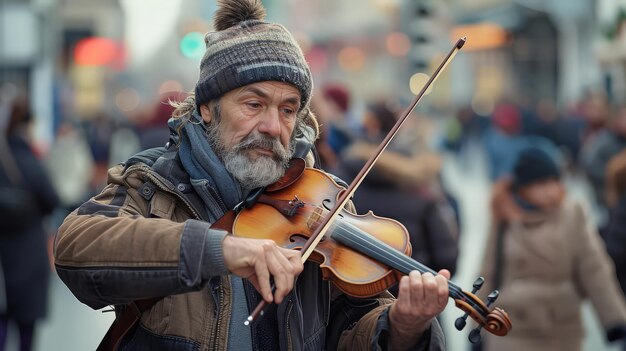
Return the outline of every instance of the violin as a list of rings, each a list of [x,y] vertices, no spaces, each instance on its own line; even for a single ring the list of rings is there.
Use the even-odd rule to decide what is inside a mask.
[[[376,296],[394,284],[403,276],[414,270],[424,273],[438,274],[434,270],[411,258],[411,248],[408,231],[402,224],[395,220],[377,216],[370,211],[364,215],[353,214],[343,209],[308,259],[320,265],[324,279],[331,281],[340,290],[350,296],[362,298]],[[303,159],[293,159],[285,177],[256,196],[253,206],[241,208],[232,221],[232,233],[239,237],[263,239],[271,239],[282,247],[301,251],[313,232],[318,229],[324,217],[346,190],[323,171],[305,167]],[[455,322],[457,329],[462,330],[469,315],[479,326],[470,333],[470,341],[478,342],[482,328],[495,335],[505,336],[512,327],[509,317],[501,308],[489,308],[498,296],[497,290],[489,295],[487,304],[480,300],[475,294],[485,280],[480,277],[474,284],[474,290],[470,293],[449,281],[449,295],[455,302],[456,306],[466,313]]]
[[[331,281],[342,291],[348,295],[363,298],[378,295],[412,270],[437,275],[435,271],[410,257],[411,249],[408,232],[404,226],[395,220],[376,216],[371,211],[364,215],[356,215],[345,210],[347,203],[372,167],[430,86],[465,43],[466,38],[460,38],[379,146],[376,152],[366,163],[347,189],[340,186],[324,172],[306,167],[303,159],[293,159],[282,178],[265,188],[257,191],[215,223],[212,227],[227,230],[239,237],[272,239],[281,247],[300,250],[302,262],[311,261],[319,264],[324,278]],[[455,321],[455,326],[459,331],[465,327],[467,318],[471,317],[479,326],[470,332],[469,339],[473,344],[479,341],[481,328],[497,336],[505,336],[513,326],[505,311],[498,307],[490,308],[500,293],[496,290],[489,294],[486,303],[480,300],[475,294],[485,281],[482,277],[474,282],[472,292],[467,292],[449,280],[449,296],[455,301],[455,305],[466,313]],[[243,324],[247,325],[264,313],[267,304],[263,299]]]

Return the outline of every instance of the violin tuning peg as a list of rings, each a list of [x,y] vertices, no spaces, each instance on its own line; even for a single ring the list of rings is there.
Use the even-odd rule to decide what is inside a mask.
[[[468,337],[469,341],[473,344],[475,344],[481,341],[481,330],[482,326],[478,326],[477,328],[473,329],[470,333]]]
[[[488,307],[495,302],[499,295],[499,291],[497,290],[493,290],[487,297],[487,305]]]
[[[481,288],[485,281],[483,277],[478,277],[473,284],[473,288],[472,292],[473,294],[477,292]]]
[[[456,319],[454,324],[456,329],[459,331],[463,330],[466,325],[466,320],[468,316],[466,313],[463,317],[460,317]]]

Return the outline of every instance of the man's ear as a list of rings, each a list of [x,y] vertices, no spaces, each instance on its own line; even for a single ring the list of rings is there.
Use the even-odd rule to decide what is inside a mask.
[[[203,120],[207,124],[211,122],[212,118],[211,109],[210,111],[209,104],[204,104],[200,106],[200,113]]]

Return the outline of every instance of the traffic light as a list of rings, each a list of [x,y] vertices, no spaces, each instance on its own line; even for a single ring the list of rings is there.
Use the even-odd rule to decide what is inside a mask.
[[[433,50],[433,39],[434,35],[433,31],[435,24],[433,19],[434,5],[431,1],[426,0],[408,1],[406,12],[406,20],[408,25],[407,32],[411,41],[411,50],[408,56],[409,60],[409,70],[412,72],[424,72],[428,70],[430,61],[435,50]]]

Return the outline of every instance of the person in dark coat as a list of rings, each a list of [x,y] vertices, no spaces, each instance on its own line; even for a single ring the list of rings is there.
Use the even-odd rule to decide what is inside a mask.
[[[588,178],[594,192],[595,198],[598,203],[602,208],[606,208],[604,194],[606,174],[605,170],[610,159],[621,151],[626,149],[626,105],[617,109],[606,129],[597,132],[593,137],[587,140],[582,151],[581,157],[582,167]]]
[[[4,159],[13,158],[12,164],[16,167],[22,187],[30,193],[33,199],[32,210],[28,217],[28,224],[15,231],[7,229],[7,223],[0,223],[0,260],[3,271],[6,301],[6,310],[0,314],[0,350],[4,349],[6,341],[9,322],[16,322],[20,335],[20,351],[31,350],[36,321],[45,317],[47,310],[48,284],[50,269],[47,252],[47,239],[43,223],[44,217],[52,212],[59,202],[58,197],[42,166],[30,146],[26,134],[26,128],[31,116],[27,99],[19,98],[13,101],[6,114],[0,118],[7,127],[0,138],[6,140]],[[0,187],[10,187],[13,183],[5,165],[8,161],[3,162],[0,171]]]
[[[609,217],[607,223],[601,232],[606,244],[607,252],[615,264],[615,269],[618,281],[624,294],[626,294],[626,150],[625,150],[610,159],[606,169],[606,202],[609,207]],[[626,339],[623,343],[622,349],[626,351]]]
[[[432,177],[417,174],[418,172],[404,172],[399,168],[406,168],[408,164],[421,163],[426,160],[418,160],[405,155],[404,151],[392,149],[386,151],[381,157],[393,157],[394,161],[381,160],[368,175],[355,193],[353,201],[358,213],[369,209],[377,216],[395,219],[404,225],[409,233],[412,250],[412,258],[435,270],[446,269],[454,275],[458,253],[458,236],[456,223],[450,223],[444,215],[440,201],[433,196],[426,195],[419,191],[415,177],[426,182]],[[366,161],[365,155],[369,155],[369,152],[360,152],[359,148],[368,149],[383,138],[395,124],[395,114],[383,103],[376,103],[368,106],[364,128],[366,132],[365,141],[354,143],[342,156],[340,175],[349,181],[356,176]],[[424,166],[422,173],[432,173]]]
[[[438,203],[434,199],[422,196],[414,192],[407,191],[390,182],[383,179],[374,180],[370,179],[363,182],[355,194],[353,200],[358,212],[368,208],[377,216],[395,219],[404,225],[409,233],[412,250],[412,258],[436,271],[446,269],[453,275],[455,271],[458,253],[458,235],[445,220]],[[361,170],[354,167],[353,171]]]
[[[607,166],[607,176],[606,180],[607,190],[607,203],[610,207],[609,218],[607,225],[603,228],[602,235],[605,240],[608,252],[615,263],[617,276],[622,289],[626,295],[626,149],[610,160]]]

